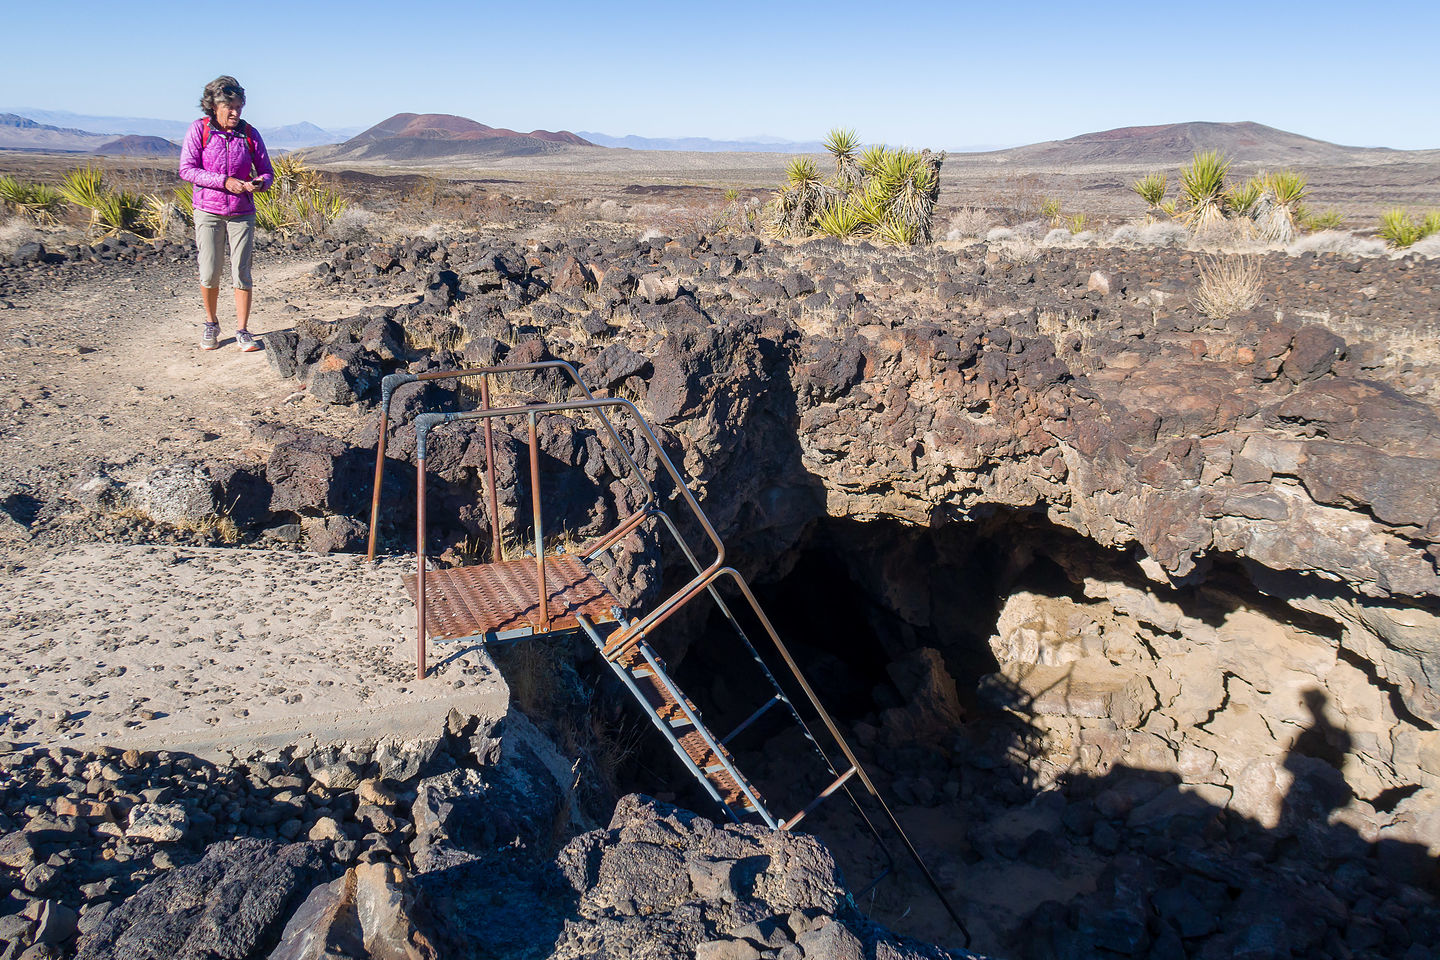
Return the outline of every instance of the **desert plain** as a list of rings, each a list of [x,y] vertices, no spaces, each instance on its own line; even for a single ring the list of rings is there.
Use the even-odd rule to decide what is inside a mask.
[[[894,247],[862,239],[774,238],[762,221],[790,157],[563,148],[445,159],[305,154],[350,208],[331,223],[261,233],[252,321],[265,352],[199,352],[193,246],[180,223],[161,238],[86,235],[83,223],[6,223],[0,235],[0,617],[1,937],[10,956],[450,956],[944,957],[1047,957],[1429,957],[1440,938],[1440,507],[1440,264],[1434,244],[1391,250],[1372,229],[1386,208],[1440,209],[1440,154],[1353,150],[1214,124],[1215,129],[944,158],[931,243]],[[595,394],[629,399],[650,421],[965,924],[963,935],[903,855],[891,861],[839,797],[793,834],[726,822],[582,637],[440,651],[432,677],[414,680],[411,608],[399,580],[414,554],[415,412],[473,408],[474,392],[427,387],[396,408],[378,566],[364,565],[381,376],[550,359],[569,360]],[[1334,228],[1271,243],[1241,229],[1198,236],[1146,206],[1129,185],[1152,170],[1174,174],[1199,145],[1234,154],[1233,179],[1286,165],[1308,175],[1309,205],[1338,213]],[[593,421],[549,414],[540,423],[546,510],[575,542],[603,533],[628,507]],[[484,500],[485,441],[473,425],[435,438],[428,551],[441,567],[484,563],[496,529]],[[696,611],[654,637],[679,682],[720,729],[746,719],[746,690],[718,616]],[[777,803],[805,805],[804,738],[778,722],[735,742],[736,761]],[[608,585],[637,612],[685,582],[683,556],[639,536]],[[497,458],[503,533],[524,539],[529,490],[521,421],[503,428]],[[78,163],[73,156],[1,151],[0,174],[51,181]],[[106,176],[148,192],[172,185],[168,161],[110,158]],[[506,398],[554,402],[579,395],[549,373],[496,378]],[[1223,310],[1201,296],[1224,275],[1246,288]]]

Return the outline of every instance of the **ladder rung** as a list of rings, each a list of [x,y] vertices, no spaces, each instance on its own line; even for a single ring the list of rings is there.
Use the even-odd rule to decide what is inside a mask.
[[[790,830],[821,803],[838,789],[852,776],[857,772],[857,768],[852,765],[829,785],[803,810],[790,819],[779,824],[781,830]]]

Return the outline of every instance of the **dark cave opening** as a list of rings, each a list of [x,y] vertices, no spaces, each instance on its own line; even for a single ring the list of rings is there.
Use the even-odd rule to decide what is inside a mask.
[[[1299,734],[1274,749],[1275,815],[1239,803],[1249,769],[1190,743],[1231,737],[1241,753],[1259,707],[1242,699],[1253,685],[1268,689],[1262,640],[1225,632],[1251,620],[1339,648],[1336,625],[1257,590],[1243,563],[1218,558],[1188,583],[1172,587],[1147,581],[1133,559],[1022,511],[994,514],[981,522],[922,528],[887,520],[821,519],[752,578],[756,594],[799,666],[843,730],[948,895],[959,902],[980,948],[1018,957],[1089,956],[1107,935],[1085,918],[1091,909],[1126,915],[1134,937],[1120,955],[1208,956],[1240,947],[1234,931],[1259,922],[1290,930],[1296,910],[1263,902],[1262,889],[1284,889],[1302,906],[1318,896],[1354,901],[1379,888],[1394,900],[1437,888],[1435,862],[1421,847],[1380,836],[1335,814],[1353,798],[1370,797],[1380,818],[1423,796],[1417,783],[1394,781],[1361,794],[1340,779],[1358,760],[1332,744],[1355,745],[1334,695],[1304,689],[1300,717],[1274,727]],[[893,929],[942,943],[957,943],[957,932],[902,854],[892,875],[868,890],[887,862],[844,797],[837,793],[799,826],[826,841],[867,912]],[[1009,628],[1043,633],[1055,624],[1025,621],[1049,609],[1102,623],[1100,633],[1060,646],[1062,661],[1033,669],[1056,671],[1099,660],[1118,679],[1160,691],[1146,718],[1125,718],[1116,703],[1081,691],[1068,714],[997,658],[996,635]],[[718,736],[743,721],[764,698],[764,685],[724,617],[712,611],[703,622],[655,634],[654,642]],[[828,777],[782,709],[771,709],[733,742],[737,763],[781,815],[804,808]],[[628,727],[642,742],[614,772],[617,788],[644,792],[722,818],[716,806],[633,710]],[[1183,709],[1209,681],[1203,670],[1165,688],[1157,668],[1199,656],[1207,643],[1246,649],[1190,731]],[[819,725],[754,622],[740,618],[813,729]],[[1344,955],[1334,944],[1350,934],[1341,928],[1286,934],[1322,955]],[[1209,923],[1190,928],[1176,904],[1202,887]],[[1138,621],[1128,607],[1136,596],[1182,623]],[[1373,682],[1348,654],[1335,652],[1351,683]],[[1122,908],[1129,870],[1152,886]],[[1218,857],[1247,865],[1218,879],[1210,866]],[[1391,932],[1386,943],[1409,947],[1416,935]],[[1139,655],[1116,640],[1137,630]],[[856,787],[864,809],[875,820],[875,805]],[[936,693],[942,687],[953,691],[953,711]],[[1376,700],[1394,701],[1393,690],[1376,688]],[[1197,756],[1216,770],[1196,773]],[[630,709],[615,697],[617,715]]]

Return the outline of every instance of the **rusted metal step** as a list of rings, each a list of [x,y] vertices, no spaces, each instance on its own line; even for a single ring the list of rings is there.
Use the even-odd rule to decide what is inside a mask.
[[[539,604],[539,581],[536,560],[529,558],[465,567],[426,571],[426,632],[430,640],[440,641],[482,636],[495,640],[578,628],[577,614],[594,623],[613,623],[619,618],[619,603],[576,554],[545,557],[545,584],[549,616],[548,629],[543,626]],[[417,598],[417,578],[413,573],[402,578],[413,601]]]
[[[729,751],[705,728],[695,705],[683,694],[677,699],[678,687],[665,676],[664,663],[645,643],[626,650],[612,662],[631,677],[633,688],[643,697],[645,706],[670,728],[672,737],[695,767],[716,790],[722,802],[731,809],[752,814],[760,814],[763,801],[758,791],[739,772]]]

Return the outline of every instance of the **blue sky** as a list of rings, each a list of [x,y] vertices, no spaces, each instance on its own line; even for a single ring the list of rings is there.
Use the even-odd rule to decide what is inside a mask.
[[[1428,53],[1440,31],[1440,3],[1228,3],[1170,6],[1163,3],[808,3],[511,2],[462,4],[430,0],[287,3],[249,0],[238,4],[152,3],[16,4],[5,17],[11,38],[0,61],[0,103],[95,114],[189,119],[204,83],[221,72],[235,74],[248,89],[247,117],[262,127],[308,120],[325,127],[366,126],[400,111],[456,113],[496,126],[599,131],[611,135],[818,138],[835,125],[854,126],[865,140],[942,148],[1027,143],[1115,127],[1192,120],[1253,120],[1314,137],[1352,145],[1440,148],[1440,84]]]

